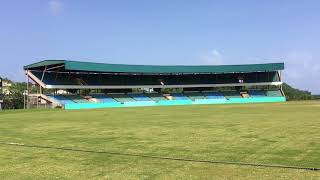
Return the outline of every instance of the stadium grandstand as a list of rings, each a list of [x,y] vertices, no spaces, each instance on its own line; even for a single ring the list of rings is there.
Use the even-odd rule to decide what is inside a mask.
[[[102,108],[113,107],[152,106],[206,104],[248,103],[269,102],[280,102],[287,101],[282,90],[282,71],[284,68],[284,63],[237,65],[199,66],[169,66],[145,65],[108,64],[65,60],[45,60],[36,63],[23,66],[29,83],[31,80],[39,89],[38,93],[31,94],[28,86],[28,107],[36,106],[55,107],[62,107],[66,109]]]

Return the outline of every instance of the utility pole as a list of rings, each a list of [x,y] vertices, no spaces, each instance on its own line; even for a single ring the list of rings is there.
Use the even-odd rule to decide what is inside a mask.
[[[26,105],[27,101],[26,103],[26,98],[28,95],[28,91],[26,90],[25,89],[23,93],[24,99],[24,109],[26,109]]]
[[[3,82],[1,76],[0,78],[0,112],[2,110],[3,96],[3,90],[2,92]]]

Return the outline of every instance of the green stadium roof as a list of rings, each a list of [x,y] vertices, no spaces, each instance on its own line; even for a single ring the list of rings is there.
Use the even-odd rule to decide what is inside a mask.
[[[30,69],[28,70],[37,69],[41,69],[47,66],[51,67],[57,65],[55,66],[63,65],[65,71],[76,71],[99,72],[127,73],[225,73],[248,72],[274,71],[283,70],[284,68],[284,63],[278,63],[258,64],[236,65],[202,65],[196,66],[174,65],[170,66],[166,65],[138,65],[116,64],[97,63],[89,62],[85,62],[65,60],[45,60],[25,66],[24,67],[25,70]]]

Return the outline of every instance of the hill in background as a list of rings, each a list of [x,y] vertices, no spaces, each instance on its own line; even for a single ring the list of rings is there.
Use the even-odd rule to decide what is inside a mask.
[[[286,83],[284,83],[283,86],[283,90],[286,96],[287,100],[307,100],[318,99],[319,97],[319,95],[312,95],[312,93],[308,91],[305,91],[294,88]]]

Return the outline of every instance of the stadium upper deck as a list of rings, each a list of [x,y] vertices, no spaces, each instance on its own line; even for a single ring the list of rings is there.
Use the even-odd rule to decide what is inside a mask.
[[[281,85],[281,75],[280,71],[284,69],[284,64],[280,63],[241,65],[204,66],[172,66],[132,65],[108,64],[59,60],[46,60],[40,62],[25,66],[26,73],[31,79],[40,84],[43,88],[56,89],[84,89],[88,88],[97,89],[108,89],[135,88],[139,87],[143,88],[188,87],[217,87],[232,86],[255,85]]]
[[[47,96],[43,95],[43,89],[65,90],[74,93],[73,95],[63,96],[58,95],[48,96],[62,104],[73,104],[72,102],[83,104],[93,102],[87,97],[94,97],[89,94],[85,98],[79,95],[80,89],[110,90],[114,93],[121,93],[125,92],[125,94],[104,96],[100,94],[94,102],[106,103],[104,99],[112,99],[113,103],[118,102],[122,104],[129,103],[131,107],[139,104],[131,101],[141,101],[142,98],[150,103],[143,102],[143,104],[150,104],[154,96],[160,98],[160,104],[168,105],[182,102],[192,104],[200,100],[204,103],[216,103],[216,101],[210,100],[202,101],[205,99],[220,99],[215,97],[213,98],[202,90],[208,90],[212,93],[217,93],[229,102],[233,102],[231,98],[242,98],[234,102],[242,102],[244,97],[251,97],[244,102],[264,102],[262,98],[276,89],[277,93],[277,97],[284,97],[283,93],[281,92],[282,78],[281,72],[284,68],[284,63],[278,63],[241,65],[199,66],[173,66],[139,65],[109,64],[85,62],[62,60],[45,60],[24,67],[28,80],[31,79],[40,87],[40,92],[39,97],[45,98],[47,102],[51,100]],[[132,89],[157,89],[158,94],[137,94],[138,98],[132,97]],[[161,94],[160,90],[166,88],[179,88],[184,90],[179,94]],[[217,92],[217,89],[223,87],[234,88],[230,99],[227,92]],[[274,87],[270,92],[264,88],[269,86]],[[195,99],[193,95],[189,97],[190,93],[195,93],[199,95]],[[258,100],[254,99],[257,95],[262,94]],[[250,90],[253,86],[255,90]],[[99,96],[104,98],[99,100]],[[111,101],[107,101],[109,106]],[[194,92],[186,92],[191,90]],[[217,102],[222,102],[221,99]]]

